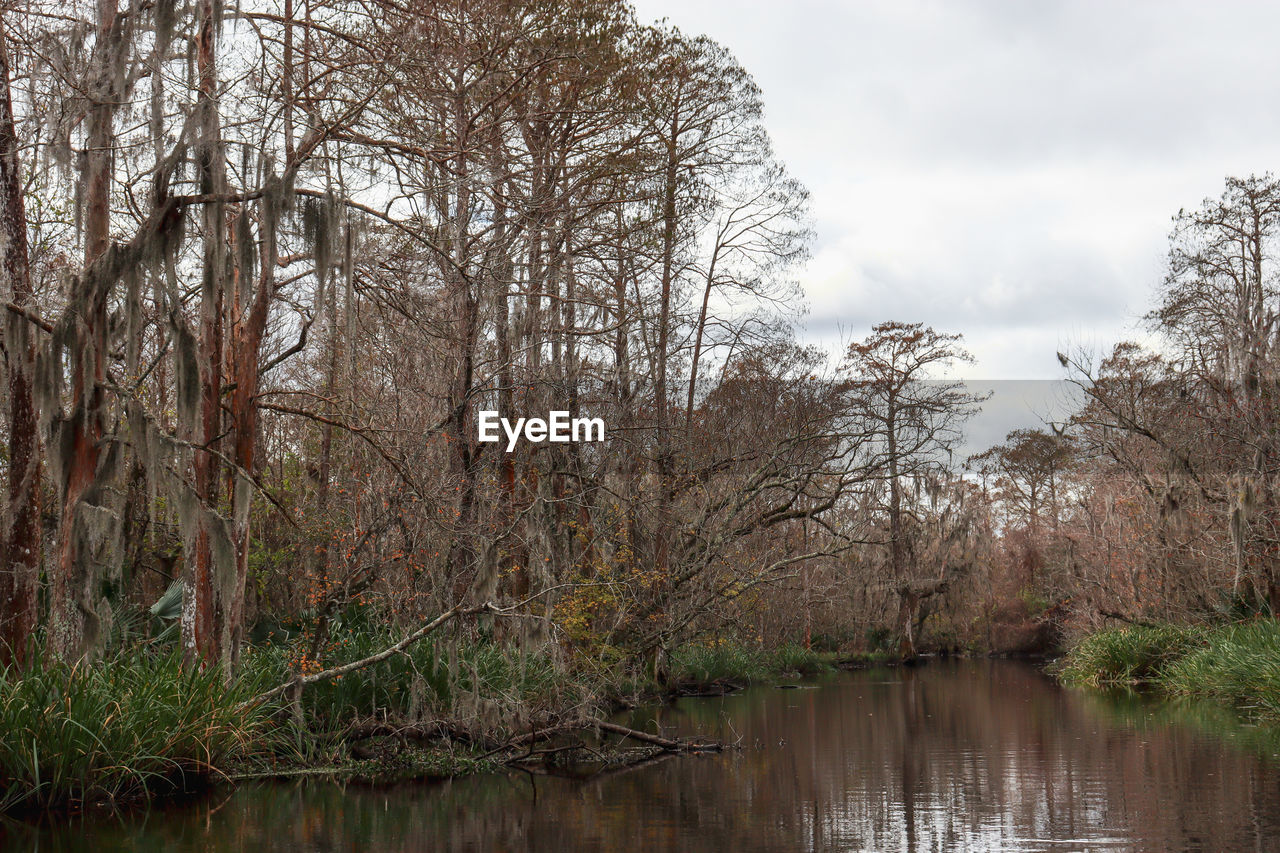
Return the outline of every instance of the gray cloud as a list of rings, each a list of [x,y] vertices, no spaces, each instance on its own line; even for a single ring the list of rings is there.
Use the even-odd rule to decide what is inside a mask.
[[[1009,378],[1058,377],[1055,349],[1081,339],[1107,348],[1116,337],[1132,333],[1160,280],[1171,215],[1221,191],[1223,177],[1275,168],[1280,121],[1280,55],[1273,43],[1280,26],[1280,5],[1251,2],[1025,2],[1021,0],[807,0],[751,3],[740,0],[637,0],[641,19],[665,17],[685,31],[707,33],[732,49],[763,86],[769,126],[780,154],[811,190],[818,235],[812,262],[802,277],[812,310],[808,338],[835,347],[841,335],[859,337],[882,319],[924,320],[940,328],[962,332],[979,360],[973,375]]]

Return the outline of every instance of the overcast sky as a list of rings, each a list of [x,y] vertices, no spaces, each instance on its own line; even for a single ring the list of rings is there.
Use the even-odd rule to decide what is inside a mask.
[[[985,379],[1045,379],[1061,377],[1055,350],[1080,344],[1103,350],[1122,337],[1134,337],[1162,275],[1171,216],[1221,192],[1224,176],[1276,170],[1280,128],[1280,4],[1257,2],[1076,2],[932,0],[634,0],[641,21],[664,17],[689,34],[705,33],[731,49],[763,88],[769,128],[780,156],[810,189],[818,240],[803,279],[811,311],[806,335],[828,343],[862,336],[880,320],[925,321],[941,330],[962,332],[978,363],[964,374]]]

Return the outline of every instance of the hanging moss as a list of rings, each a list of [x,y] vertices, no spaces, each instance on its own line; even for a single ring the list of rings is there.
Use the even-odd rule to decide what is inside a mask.
[[[334,237],[339,221],[340,204],[335,194],[331,190],[321,199],[309,197],[304,199],[302,207],[302,228],[305,245],[313,254],[317,280],[326,282],[333,258]]]
[[[176,5],[175,0],[156,0],[153,12],[157,55],[162,56],[166,55],[173,36],[176,22]]]

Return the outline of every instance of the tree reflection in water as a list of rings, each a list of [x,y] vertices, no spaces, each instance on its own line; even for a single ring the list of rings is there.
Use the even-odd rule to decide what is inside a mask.
[[[585,782],[517,774],[466,779],[432,786],[359,787],[320,783],[243,786],[223,802],[160,810],[136,818],[71,826],[16,840],[38,843],[42,849],[291,850],[525,850],[585,851],[852,850],[957,851],[1073,849],[1146,850],[1280,850],[1280,785],[1273,743],[1232,724],[1130,696],[1108,697],[1061,689],[1036,669],[1020,662],[938,662],[914,669],[865,671],[833,678],[812,690],[757,688],[729,698],[694,699],[632,715],[630,725],[739,740],[742,748],[721,754],[683,757]]]

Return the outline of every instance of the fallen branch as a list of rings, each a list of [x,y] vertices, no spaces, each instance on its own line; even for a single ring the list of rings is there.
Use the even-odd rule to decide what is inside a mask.
[[[509,739],[501,746],[487,753],[486,757],[517,747],[526,745],[572,731],[577,731],[589,727],[586,723],[552,725],[543,729],[536,729],[526,734]]]
[[[594,753],[598,759],[600,754],[580,741],[576,743],[536,750],[532,748],[518,756],[506,759],[504,763],[508,765],[516,765],[528,762],[545,761],[548,757],[567,752],[582,751]]]
[[[642,747],[636,749],[633,756],[611,763],[586,769],[582,766],[559,766],[553,763],[541,765],[534,763],[527,763],[516,765],[521,771],[531,774],[568,779],[579,782],[599,779],[651,766],[665,760],[672,758],[677,754],[657,747]]]
[[[619,725],[602,721],[598,721],[593,724],[601,731],[614,734],[663,748],[669,751],[695,752],[712,751],[720,751],[724,746],[717,742],[706,743],[695,741],[669,739]]]
[[[1100,608],[1097,611],[1101,617],[1114,619],[1134,626],[1151,628],[1158,627],[1158,623],[1140,618],[1135,618],[1119,612]]]
[[[447,738],[456,741],[473,741],[471,733],[459,726],[440,720],[399,725],[388,721],[375,721],[353,724],[343,732],[343,738],[348,744],[375,737],[390,737],[402,740],[411,740],[423,742]]]
[[[586,720],[574,723],[553,726],[526,734],[508,741],[502,748],[491,751],[488,755],[492,755],[502,751],[527,745],[573,731],[595,729],[602,733],[614,734],[654,746],[670,752],[702,752],[719,751],[723,749],[723,744],[718,743],[666,738],[605,721]]]
[[[520,613],[521,608],[563,586],[573,586],[568,583],[547,588],[503,609],[491,602],[470,606],[457,605],[389,647],[365,658],[340,666],[307,675],[298,674],[295,678],[244,701],[238,706],[239,710],[247,709],[292,691],[295,704],[300,697],[301,689],[308,685],[332,679],[377,663],[399,653],[444,625],[456,618],[487,613],[500,616],[513,616],[517,618],[545,619],[546,617]]]
[[[458,605],[446,611],[435,619],[383,650],[367,657],[336,667],[305,675],[299,675],[291,680],[248,699],[239,706],[241,710],[252,707],[292,691],[300,692],[303,687],[332,679],[380,662],[402,651],[454,619],[463,616],[476,615],[482,613],[503,613],[509,611],[497,607],[491,601],[480,605],[466,607]]]

